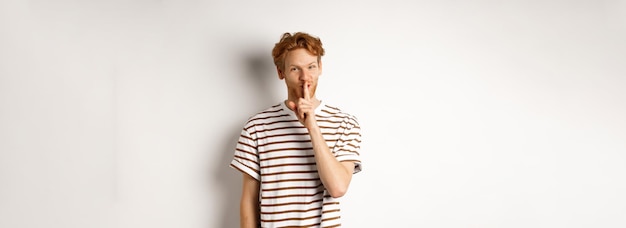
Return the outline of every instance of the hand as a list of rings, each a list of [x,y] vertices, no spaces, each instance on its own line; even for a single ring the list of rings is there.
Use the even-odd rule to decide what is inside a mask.
[[[297,104],[292,101],[289,101],[288,104],[291,109],[294,110],[299,121],[308,129],[312,128],[316,124],[315,113],[315,103],[310,94],[309,87],[309,83],[303,83],[303,98],[299,98],[298,102]]]

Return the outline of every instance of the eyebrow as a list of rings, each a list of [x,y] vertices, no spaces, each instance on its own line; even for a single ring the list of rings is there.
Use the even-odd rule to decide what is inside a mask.
[[[318,62],[316,61],[314,61],[308,64],[305,64],[305,66],[308,66],[314,64],[318,64]],[[289,66],[291,67],[292,66],[300,67],[298,65],[290,64]]]

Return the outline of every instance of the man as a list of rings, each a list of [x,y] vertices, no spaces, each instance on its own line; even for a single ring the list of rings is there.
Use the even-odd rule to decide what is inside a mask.
[[[243,173],[243,186],[240,204],[240,227],[341,227],[339,198],[347,192],[353,174],[362,170],[359,154],[361,140],[360,127],[355,117],[327,104],[316,97],[318,79],[322,72],[321,58],[324,54],[321,40],[306,33],[299,32],[294,34],[285,33],[274,47],[272,52],[279,79],[285,80],[288,96],[286,100],[252,116],[245,125],[242,131],[230,166]]]

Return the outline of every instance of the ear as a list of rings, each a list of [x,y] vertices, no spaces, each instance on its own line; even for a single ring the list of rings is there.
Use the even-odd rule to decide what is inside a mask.
[[[280,80],[283,80],[285,78],[284,73],[279,67],[275,68],[277,69],[278,76]]]

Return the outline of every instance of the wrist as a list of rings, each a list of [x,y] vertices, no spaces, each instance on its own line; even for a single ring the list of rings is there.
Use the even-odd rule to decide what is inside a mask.
[[[319,126],[316,121],[312,121],[312,123],[308,125],[308,127],[307,128],[310,134],[321,133],[320,127]]]

